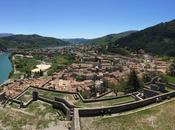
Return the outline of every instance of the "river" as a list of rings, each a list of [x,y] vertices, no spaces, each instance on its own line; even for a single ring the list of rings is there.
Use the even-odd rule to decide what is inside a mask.
[[[4,81],[8,80],[8,77],[10,73],[12,70],[12,64],[8,57],[10,55],[5,53],[0,53],[0,83],[1,85]]]

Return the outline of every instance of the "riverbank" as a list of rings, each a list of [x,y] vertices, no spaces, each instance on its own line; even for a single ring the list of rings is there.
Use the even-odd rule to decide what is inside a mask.
[[[5,81],[9,79],[9,75],[13,69],[12,68],[12,63],[9,56],[11,55],[8,53],[0,53],[0,84],[4,83]]]

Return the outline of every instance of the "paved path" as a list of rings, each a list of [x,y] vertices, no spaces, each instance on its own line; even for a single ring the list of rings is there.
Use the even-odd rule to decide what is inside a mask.
[[[14,111],[19,112],[20,112],[27,115],[32,116],[34,117],[35,115],[31,113],[24,111],[20,109],[10,108],[11,109]]]
[[[72,130],[81,130],[80,126],[80,122],[78,110],[77,108],[74,108],[74,115],[73,120],[73,124],[72,128],[73,126]]]

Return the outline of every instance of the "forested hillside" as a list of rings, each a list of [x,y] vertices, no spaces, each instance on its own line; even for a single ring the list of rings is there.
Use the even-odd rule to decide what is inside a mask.
[[[67,45],[70,43],[61,40],[59,39],[49,37],[45,37],[37,35],[11,35],[13,36],[5,37],[0,38],[0,46],[3,47],[1,46],[8,48],[32,48],[43,47],[47,47],[62,46]]]
[[[150,27],[141,31],[139,31],[125,37],[119,39],[112,45],[114,46],[118,46],[127,47],[136,50],[140,49],[144,49],[147,52],[151,52],[149,53],[164,55],[175,56],[175,20],[172,21],[163,23],[161,23],[152,27]]]

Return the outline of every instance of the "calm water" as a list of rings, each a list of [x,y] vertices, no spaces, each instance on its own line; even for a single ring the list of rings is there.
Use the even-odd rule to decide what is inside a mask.
[[[8,54],[4,54],[0,53],[0,84],[1,84],[8,79],[9,74],[12,70],[12,65],[8,57],[9,55]]]

